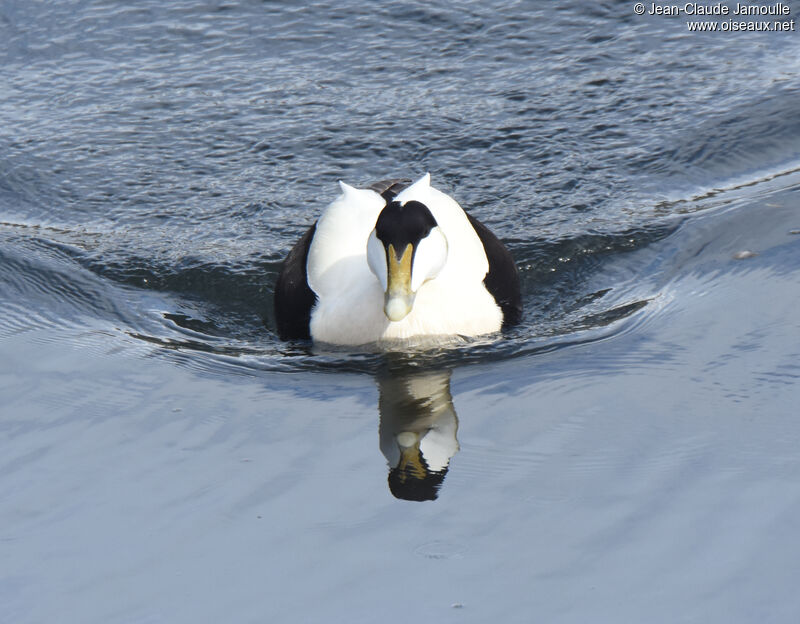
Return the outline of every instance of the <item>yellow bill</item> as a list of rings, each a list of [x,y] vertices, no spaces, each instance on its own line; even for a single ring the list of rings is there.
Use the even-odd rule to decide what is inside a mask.
[[[387,261],[388,275],[384,309],[385,314],[390,321],[396,322],[401,320],[409,314],[413,306],[415,295],[411,290],[411,275],[413,251],[413,245],[408,243],[399,259],[393,245],[389,244],[387,252]]]

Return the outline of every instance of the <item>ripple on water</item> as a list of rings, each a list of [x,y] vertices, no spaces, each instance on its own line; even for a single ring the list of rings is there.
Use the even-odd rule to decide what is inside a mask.
[[[102,263],[102,251],[98,253],[96,232],[89,236],[94,245],[88,245],[82,232],[50,228],[45,239],[40,228],[7,223],[5,286],[9,301],[20,297],[28,302],[25,307],[12,306],[0,324],[0,330],[10,332],[26,326],[63,325],[73,319],[94,317],[139,342],[157,346],[178,361],[201,367],[220,367],[245,373],[266,370],[337,370],[370,371],[402,362],[407,367],[461,364],[523,355],[604,338],[620,330],[619,323],[645,309],[651,301],[642,297],[646,289],[631,290],[639,260],[614,268],[613,278],[602,276],[611,262],[631,256],[668,237],[676,226],[667,224],[609,235],[594,234],[553,241],[509,243],[520,267],[525,313],[523,323],[507,332],[501,342],[491,338],[464,339],[437,348],[404,346],[402,352],[385,356],[382,349],[333,349],[277,340],[271,303],[272,287],[281,263],[277,260],[264,260],[253,264],[225,262],[211,265],[185,261],[173,266],[158,258],[129,258],[126,263]]]
[[[408,356],[406,365],[467,363],[521,356],[612,336],[658,315],[669,302],[662,287],[677,252],[669,242],[680,223],[674,215],[723,206],[732,196],[764,188],[767,174],[753,175],[753,162],[773,176],[797,156],[796,82],[786,77],[786,58],[796,58],[797,42],[775,37],[743,56],[726,37],[704,39],[704,57],[685,57],[683,37],[664,36],[670,20],[633,21],[610,5],[566,4],[555,13],[544,7],[462,3],[447,7],[352,3],[299,7],[242,3],[215,7],[147,1],[138,5],[72,7],[56,2],[45,12],[21,2],[3,8],[7,90],[0,102],[5,127],[0,158],[0,204],[10,271],[1,277],[7,301],[30,300],[29,310],[10,305],[0,331],[101,319],[141,345],[152,345],[183,363],[248,373],[263,370],[370,370],[386,364],[382,355],[314,350],[276,341],[270,295],[282,256],[333,196],[337,178],[363,185],[374,179],[432,171],[436,185],[449,192],[508,243],[520,268],[526,312],[523,323],[496,342],[480,340]]]

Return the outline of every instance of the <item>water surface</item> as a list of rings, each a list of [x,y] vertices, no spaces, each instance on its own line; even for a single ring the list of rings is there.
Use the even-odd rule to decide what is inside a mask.
[[[487,621],[794,622],[800,606],[794,587],[800,555],[793,525],[800,509],[797,409],[800,368],[800,211],[799,43],[793,33],[689,33],[681,20],[636,16],[627,2],[559,3],[356,4],[210,3],[5,2],[0,8],[0,523],[0,620],[17,622]],[[270,294],[282,257],[337,192],[337,179],[358,185],[392,176],[413,177],[424,172],[508,243],[520,269],[526,311],[522,324],[500,338],[411,353],[323,351],[277,341]],[[419,443],[424,462],[402,451]]]

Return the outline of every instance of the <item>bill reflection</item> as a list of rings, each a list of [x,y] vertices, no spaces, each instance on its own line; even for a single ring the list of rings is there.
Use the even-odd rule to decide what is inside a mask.
[[[378,378],[380,423],[379,428],[380,447],[389,464],[388,484],[391,492],[396,498],[414,501],[435,500],[447,473],[450,460],[459,449],[457,438],[458,421],[450,390],[450,371],[439,371],[434,373],[420,373],[401,375],[388,375]]]

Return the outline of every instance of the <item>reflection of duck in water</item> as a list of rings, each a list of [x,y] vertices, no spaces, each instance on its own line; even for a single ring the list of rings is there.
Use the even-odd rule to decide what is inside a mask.
[[[379,401],[380,423],[379,429],[380,447],[389,464],[389,488],[395,497],[414,501],[435,500],[447,472],[450,459],[459,449],[457,438],[458,419],[454,408],[450,391],[450,371],[443,372],[378,378],[380,397]]]
[[[282,339],[311,338],[315,341],[340,345],[358,345],[385,340],[402,340],[422,336],[475,336],[492,333],[519,321],[522,309],[518,273],[510,253],[488,228],[464,211],[455,200],[431,186],[429,174],[411,185],[404,181],[382,181],[367,189],[356,189],[340,182],[342,191],[289,253],[283,264],[275,288],[275,310],[278,332]]]

